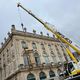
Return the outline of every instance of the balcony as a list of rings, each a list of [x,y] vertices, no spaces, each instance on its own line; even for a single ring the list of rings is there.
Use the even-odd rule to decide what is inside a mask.
[[[32,70],[37,70],[48,69],[55,68],[59,66],[60,65],[56,65],[59,63],[54,63],[53,62],[46,64],[47,63],[37,64],[33,63],[28,65],[21,64],[19,65],[19,69],[20,69],[23,70],[21,69]]]

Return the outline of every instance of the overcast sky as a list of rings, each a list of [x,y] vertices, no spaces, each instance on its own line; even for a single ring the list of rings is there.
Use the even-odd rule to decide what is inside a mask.
[[[27,31],[32,32],[32,31],[34,28],[37,32],[38,33],[41,31],[45,32],[44,33],[45,35],[48,31],[44,28],[43,27],[38,21],[37,21],[25,12],[24,10],[20,9],[17,8],[17,2],[20,2],[24,7],[29,9],[32,10],[32,11],[35,15],[39,17],[45,21],[49,22],[54,25],[55,25],[58,30],[68,37],[72,39],[72,41],[73,41],[79,45],[80,45],[80,0],[0,0],[0,42],[3,42],[4,41],[4,37],[6,37],[7,32],[10,31],[12,23],[13,24],[15,24],[17,29],[21,30],[21,26],[20,25],[22,21],[24,23],[24,27],[28,28],[27,29]]]

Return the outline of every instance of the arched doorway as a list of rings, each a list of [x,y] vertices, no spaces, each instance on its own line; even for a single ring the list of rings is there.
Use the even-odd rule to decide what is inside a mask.
[[[49,73],[49,75],[51,79],[49,80],[54,80],[53,76],[54,78],[55,76],[55,75],[54,71],[50,70]]]
[[[35,74],[30,73],[29,75],[28,73],[27,80],[36,80],[35,76],[33,75]]]
[[[39,73],[40,80],[46,80],[46,74],[44,72],[40,72],[40,75]]]

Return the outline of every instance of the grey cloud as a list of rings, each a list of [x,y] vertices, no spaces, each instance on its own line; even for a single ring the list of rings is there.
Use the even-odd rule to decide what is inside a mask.
[[[1,0],[0,5],[0,42],[4,40],[2,39],[6,36],[5,35],[10,29],[11,24],[15,24],[17,29],[21,29],[20,22],[21,24],[19,13],[18,15],[18,10],[16,6],[17,2],[20,1],[24,6],[25,7],[31,9],[34,13],[45,21],[47,21],[51,23],[56,25],[56,28],[64,34],[69,37],[68,35],[70,34],[71,35],[75,38],[77,39],[77,41],[72,38],[73,41],[76,41],[76,43],[79,43],[80,38],[77,37],[80,36],[79,29],[80,31],[80,21],[79,23],[80,19],[80,0],[16,0],[18,1],[14,0]],[[31,31],[33,30],[31,29],[36,29],[39,34],[40,31],[44,31],[44,33],[47,33],[46,29],[44,29],[42,25],[35,20],[35,19],[30,16],[31,15],[26,14],[26,12],[21,9],[20,10],[21,17],[22,19],[22,23],[23,21],[25,28],[26,26],[28,30]]]

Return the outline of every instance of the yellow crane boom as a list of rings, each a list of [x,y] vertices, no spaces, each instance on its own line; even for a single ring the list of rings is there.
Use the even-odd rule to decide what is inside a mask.
[[[43,24],[45,28],[54,34],[55,34],[58,39],[64,43],[65,43],[69,46],[79,54],[80,54],[80,50],[76,47],[70,43],[64,38],[60,35],[54,27],[53,25],[52,27],[46,22],[45,22],[37,17],[29,10],[28,10],[25,8],[24,8],[19,2],[17,6],[22,8],[24,10],[29,14],[32,16],[42,24]],[[77,60],[76,59],[70,51],[70,49],[69,51],[66,47],[66,51],[67,51],[69,55],[76,64],[77,62]]]

